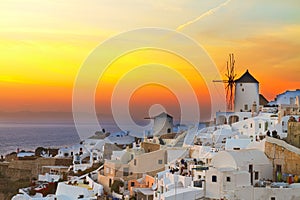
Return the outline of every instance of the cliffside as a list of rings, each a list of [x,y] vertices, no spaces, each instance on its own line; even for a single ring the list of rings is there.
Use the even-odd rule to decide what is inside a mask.
[[[31,185],[31,181],[33,178],[37,179],[38,174],[45,173],[43,170],[43,166],[70,166],[72,163],[72,159],[44,158],[38,157],[34,159],[14,160],[9,161],[11,162],[0,162],[0,200],[10,200],[12,196],[16,194],[19,188],[27,187]]]

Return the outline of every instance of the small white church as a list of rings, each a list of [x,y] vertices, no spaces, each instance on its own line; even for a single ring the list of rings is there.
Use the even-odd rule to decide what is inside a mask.
[[[243,120],[247,119],[256,115],[259,111],[260,96],[259,91],[259,82],[252,76],[248,70],[241,76],[241,77],[235,80],[234,105],[234,110],[230,112],[217,112],[216,115],[216,124],[230,124]]]

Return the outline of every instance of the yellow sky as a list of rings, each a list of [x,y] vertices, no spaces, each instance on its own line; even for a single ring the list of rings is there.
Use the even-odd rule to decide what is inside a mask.
[[[221,74],[225,74],[225,65],[229,53],[234,53],[236,60],[236,73],[240,76],[247,68],[260,82],[260,90],[267,98],[272,99],[277,94],[286,90],[299,88],[300,84],[300,56],[300,3],[296,0],[279,1],[267,0],[240,1],[236,0],[228,1],[222,0],[206,1],[190,0],[182,1],[168,0],[164,1],[154,0],[114,0],[94,0],[82,1],[76,0],[52,1],[28,0],[24,1],[14,0],[3,0],[0,4],[0,87],[1,93],[0,110],[9,111],[28,110],[37,111],[41,110],[64,111],[71,111],[72,91],[73,85],[76,75],[82,64],[91,52],[102,42],[117,34],[133,29],[147,27],[159,27],[174,30],[184,23],[188,25],[178,30],[203,46],[216,64]],[[167,58],[166,60],[173,60],[174,65],[182,64],[176,59]],[[194,78],[192,71],[187,75],[190,79]],[[115,83],[121,74],[117,74],[114,78]],[[124,58],[123,62],[130,63],[129,58]],[[136,59],[130,57],[131,61]]]

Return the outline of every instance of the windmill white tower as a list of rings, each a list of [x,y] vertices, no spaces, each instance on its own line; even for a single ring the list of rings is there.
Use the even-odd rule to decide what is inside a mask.
[[[237,112],[258,112],[259,96],[259,82],[250,74],[248,70],[239,78],[239,79],[235,80],[235,90],[234,107],[234,111]]]

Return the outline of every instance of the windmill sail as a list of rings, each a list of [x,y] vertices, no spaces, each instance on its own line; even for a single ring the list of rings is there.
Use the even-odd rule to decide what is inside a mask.
[[[225,73],[226,79],[224,80],[215,80],[212,82],[222,82],[226,84],[225,88],[226,92],[226,96],[227,106],[228,110],[232,110],[233,109],[234,99],[234,91],[236,74],[235,73],[235,65],[234,54],[229,54],[229,63],[228,60],[226,65],[227,71],[226,75]]]

